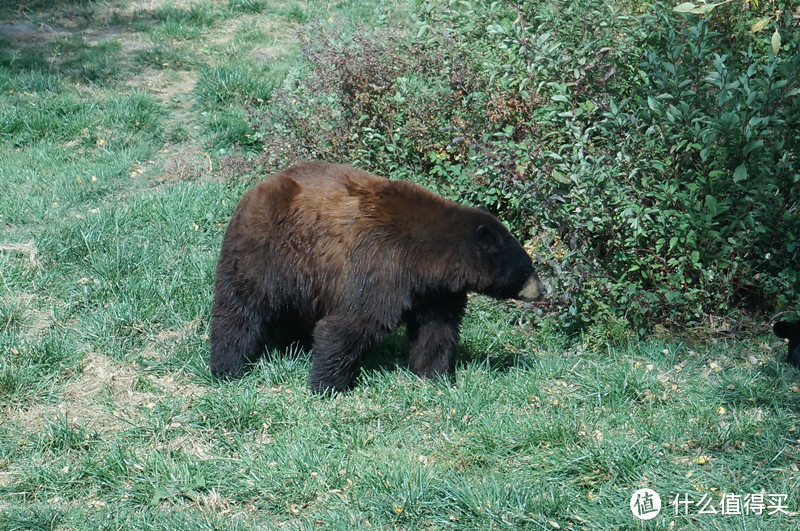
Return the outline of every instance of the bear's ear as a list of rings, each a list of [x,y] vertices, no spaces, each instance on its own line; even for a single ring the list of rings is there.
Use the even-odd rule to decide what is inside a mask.
[[[486,225],[481,225],[477,228],[475,236],[479,246],[488,253],[493,254],[497,253],[503,247],[503,239],[501,234],[500,234],[494,229]]]
[[[787,321],[776,322],[773,328],[773,330],[776,336],[788,339],[800,337],[800,321],[789,322]]]

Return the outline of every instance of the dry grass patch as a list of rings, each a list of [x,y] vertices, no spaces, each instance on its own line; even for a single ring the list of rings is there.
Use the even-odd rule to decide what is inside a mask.
[[[33,265],[38,266],[37,256],[39,251],[33,242],[28,243],[0,243],[0,254],[8,253],[9,254],[20,254],[27,257],[29,262]]]
[[[103,434],[123,431],[146,420],[143,410],[155,408],[158,402],[168,401],[178,396],[185,398],[202,395],[203,389],[188,382],[188,376],[182,372],[160,376],[144,374],[132,364],[117,361],[95,352],[90,352],[83,359],[78,377],[66,383],[56,404],[37,404],[27,408],[7,411],[7,420],[13,421],[26,432],[37,433],[49,422],[56,418],[64,418],[69,423],[84,427],[90,431]],[[145,386],[147,391],[139,390]]]

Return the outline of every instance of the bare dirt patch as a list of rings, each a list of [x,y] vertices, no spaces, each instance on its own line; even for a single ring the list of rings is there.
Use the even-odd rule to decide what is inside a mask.
[[[148,48],[148,44],[142,42],[137,33],[130,30],[128,26],[118,22],[132,20],[134,16],[147,14],[168,5],[178,8],[189,8],[203,0],[150,0],[129,2],[121,7],[105,5],[93,5],[90,9],[82,6],[54,8],[54,10],[34,13],[36,21],[13,21],[0,23],[0,37],[16,43],[30,42],[49,43],[61,38],[66,38],[78,35],[87,43],[94,45],[104,40],[114,38],[120,40],[127,51],[133,52]],[[87,18],[91,21],[91,26],[86,28]]]
[[[0,37],[10,40],[23,41],[39,41],[50,42],[58,38],[72,35],[68,29],[56,26],[52,26],[47,24],[40,24],[28,22],[21,22],[19,23],[8,23],[0,24]]]
[[[164,164],[164,170],[160,177],[165,182],[169,182],[187,180],[198,180],[213,176],[213,166],[210,155],[198,146],[190,145],[180,146],[170,153]]]
[[[55,418],[64,418],[69,422],[101,434],[121,431],[132,425],[141,425],[143,418],[143,409],[153,409],[158,402],[178,396],[187,397],[196,396],[204,392],[199,386],[186,383],[186,374],[174,374],[159,376],[142,374],[133,365],[117,361],[93,352],[86,355],[82,363],[80,376],[66,385],[57,404],[36,405],[27,409],[10,412],[10,420],[15,420],[23,430],[34,433],[40,431],[45,424]],[[154,391],[141,391],[141,387],[150,388]],[[113,403],[112,410],[107,406]]]
[[[132,406],[144,403],[153,398],[149,393],[136,392],[134,388],[137,378],[137,372],[133,366],[117,362],[100,354],[90,352],[83,361],[80,379],[67,384],[62,396],[69,402],[76,404],[91,402],[101,391],[105,391],[112,400],[128,404]]]
[[[38,249],[33,242],[28,243],[0,243],[0,254],[7,253],[11,254],[15,253],[27,256],[31,264],[38,265],[37,257],[38,253]]]
[[[168,357],[170,353],[179,342],[187,337],[192,333],[191,331],[197,327],[197,320],[189,322],[179,328],[170,328],[163,330],[157,334],[157,336],[147,343],[141,352],[140,356],[145,359],[158,361],[162,361]]]
[[[65,306],[63,302],[56,299],[44,299],[34,294],[21,292],[23,293],[11,293],[7,295],[8,301],[21,322],[21,338],[25,340],[41,340],[51,333],[55,327],[67,326],[63,323],[59,323],[54,313],[55,309]],[[0,323],[1,332],[6,323]],[[40,309],[41,305],[50,309]]]

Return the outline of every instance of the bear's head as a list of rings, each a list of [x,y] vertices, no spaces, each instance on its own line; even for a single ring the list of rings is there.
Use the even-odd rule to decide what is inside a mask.
[[[537,300],[543,296],[545,290],[543,285],[533,268],[532,260],[517,239],[498,221],[491,217],[477,227],[474,237],[481,255],[481,260],[487,267],[490,280],[489,285],[480,291],[485,294],[500,299],[516,299],[524,301],[530,301]]]
[[[788,363],[796,367],[800,367],[800,320],[794,321],[783,321],[775,323],[773,330],[776,336],[781,338],[788,339],[788,355],[787,359]]]

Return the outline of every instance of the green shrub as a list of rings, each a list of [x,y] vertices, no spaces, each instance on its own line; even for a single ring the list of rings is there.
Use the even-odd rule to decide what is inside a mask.
[[[458,2],[452,9],[435,2],[421,2],[410,38],[382,27],[344,40],[336,30],[316,25],[306,33],[303,50],[309,65],[291,74],[266,111],[250,116],[265,147],[260,162],[268,171],[307,157],[343,161],[395,177],[415,179],[449,197],[491,208],[523,235],[534,258],[551,279],[555,296],[566,304],[564,324],[580,328],[592,323],[592,336],[618,338],[625,326],[643,332],[655,323],[695,325],[712,316],[744,311],[764,313],[796,300],[800,283],[800,251],[797,244],[800,168],[797,132],[800,128],[800,56],[789,53],[774,54],[768,40],[744,30],[764,14],[730,8],[710,19],[673,13],[669,4],[635,5],[574,0],[538,3]],[[780,19],[784,50],[796,50],[798,25],[787,9]]]
[[[737,40],[730,42],[734,27],[714,31],[704,19],[686,19],[678,30],[662,30],[656,39],[648,38],[645,58],[640,66],[646,73],[646,80],[634,98],[640,151],[650,154],[650,158],[664,162],[663,170],[652,172],[651,178],[667,177],[661,189],[650,196],[659,213],[655,220],[668,229],[665,236],[646,240],[658,254],[667,258],[666,281],[675,284],[669,262],[689,258],[678,279],[690,284],[706,312],[726,312],[740,306],[762,311],[791,301],[786,298],[800,287],[800,259],[793,235],[800,234],[800,219],[795,208],[800,195],[800,165],[793,155],[800,147],[796,132],[800,126],[800,89],[796,78],[800,68],[800,56],[776,57],[770,52],[757,51],[750,41],[744,49]],[[664,15],[644,17],[644,25],[652,31],[667,26]]]
[[[575,146],[596,159],[596,167],[585,166],[590,157],[570,161],[560,169],[571,181],[562,209],[552,217],[562,223],[573,221],[573,233],[584,258],[588,249],[598,258],[604,273],[590,292],[601,293],[604,286],[609,290],[607,301],[628,311],[627,317],[638,326],[665,320],[685,324],[697,323],[708,314],[728,314],[736,309],[763,313],[792,301],[800,284],[798,252],[793,235],[800,233],[797,205],[800,168],[791,153],[797,153],[798,100],[797,75],[800,64],[796,56],[781,58],[731,39],[733,30],[712,31],[704,19],[674,16],[665,7],[637,19],[644,31],[637,43],[645,52],[621,95],[602,101],[597,111],[580,122],[585,138],[575,137]],[[570,113],[581,111],[573,104]]]
[[[444,150],[450,135],[436,132],[450,122],[447,118],[457,110],[443,69],[450,67],[440,53],[427,45],[404,42],[400,35],[383,29],[378,32],[366,31],[357,35],[349,42],[342,41],[337,30],[314,26],[304,44],[304,51],[312,67],[298,72],[287,80],[282,90],[273,93],[273,105],[255,119],[266,148],[262,160],[268,166],[281,166],[297,158],[323,157],[330,160],[356,161],[363,165],[386,172],[400,169],[415,170],[428,158],[428,151]]]

